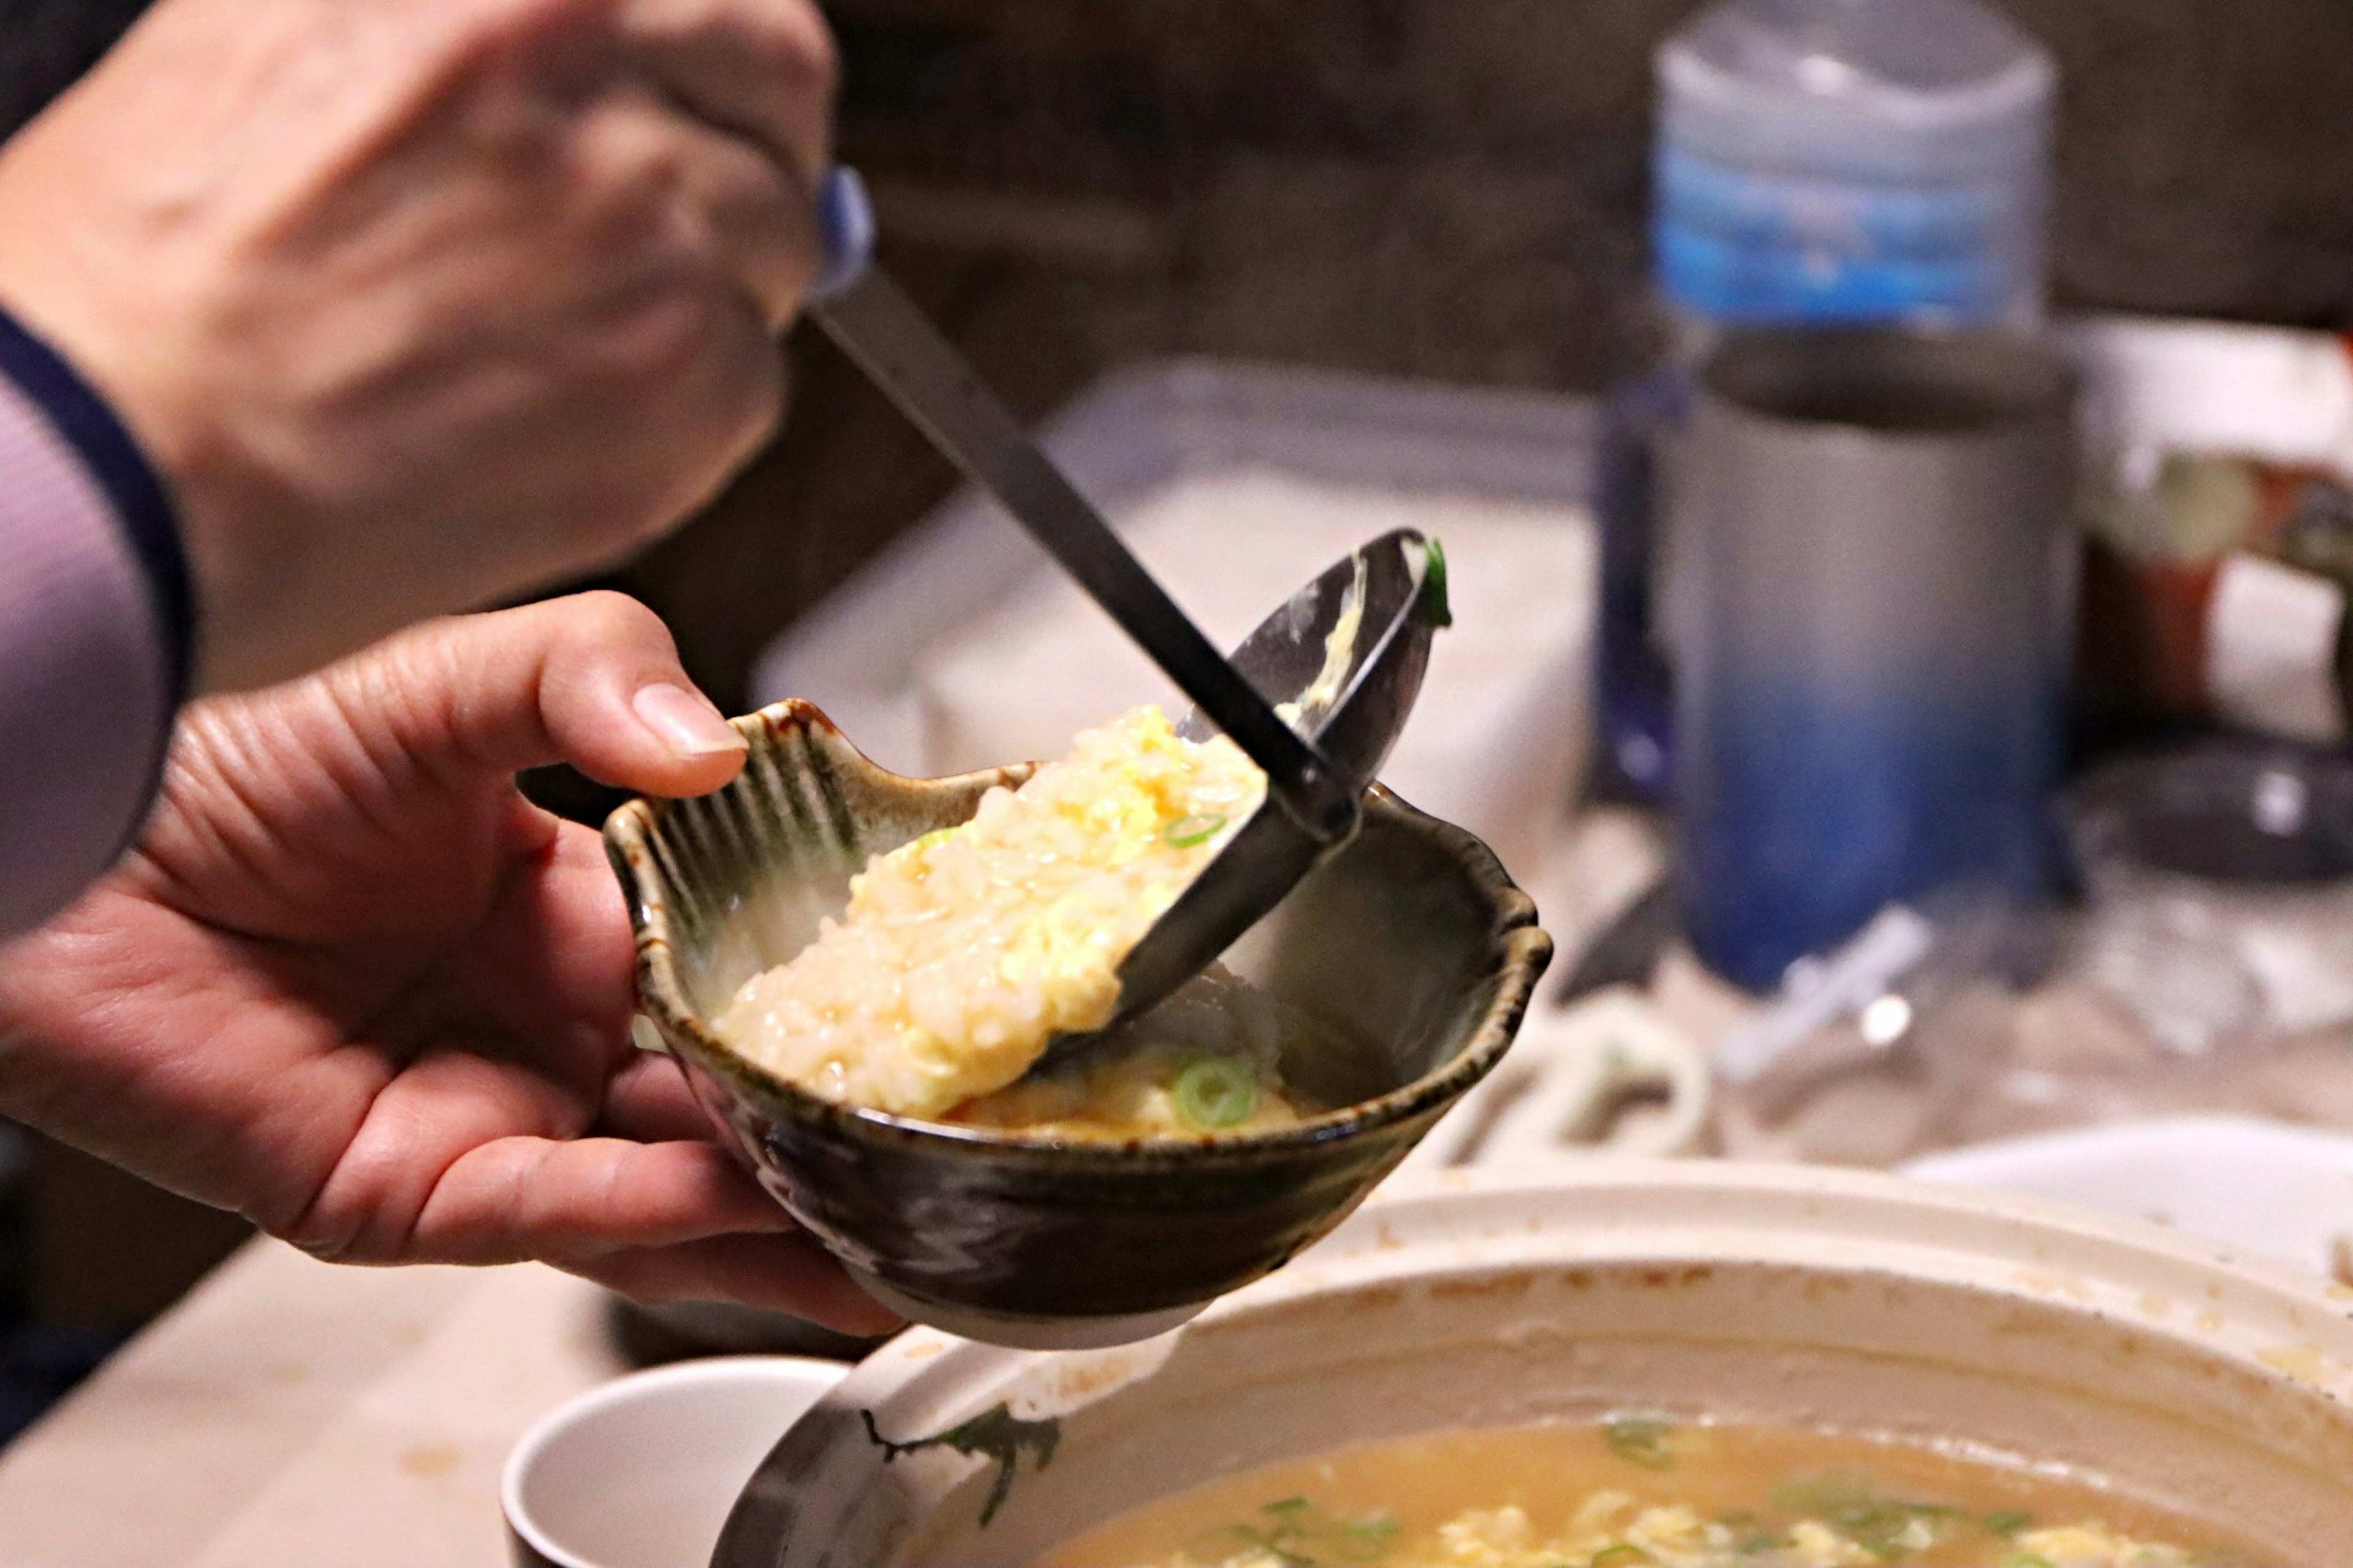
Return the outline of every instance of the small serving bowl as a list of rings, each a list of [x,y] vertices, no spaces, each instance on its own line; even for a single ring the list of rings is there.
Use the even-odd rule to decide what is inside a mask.
[[[786,1429],[848,1373],[843,1364],[797,1357],[733,1356],[695,1360],[624,1376],[578,1396],[543,1417],[512,1449],[501,1477],[501,1501],[514,1568],[675,1568],[706,1562],[746,1479]]]
[[[994,1344],[1042,1349],[1092,1348],[1146,1338],[1186,1321],[1216,1298],[1271,1271],[1338,1223],[1506,1050],[1552,949],[1532,905],[1481,842],[1375,788],[1366,794],[1363,830],[1227,953],[1226,964],[1255,985],[1352,1029],[1378,1049],[1374,1071],[1316,1081],[1317,1061],[1286,1061],[1286,1076],[1338,1110],[1277,1131],[1154,1143],[1051,1144],[989,1130],[930,1123],[828,1102],[744,1059],[723,1045],[710,1025],[751,975],[792,958],[848,900],[850,878],[874,855],[970,817],[989,788],[1018,785],[1033,770],[1027,763],[942,780],[910,780],[872,764],[812,705],[790,700],[734,721],[750,746],[744,773],[725,789],[691,801],[634,801],[612,815],[605,834],[636,931],[640,1005],[707,1109],[779,1202],[829,1248],[873,1297],[918,1321]]]

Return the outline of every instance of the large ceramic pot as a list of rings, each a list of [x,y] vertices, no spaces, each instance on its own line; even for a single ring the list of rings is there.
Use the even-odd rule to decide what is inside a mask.
[[[1225,1473],[1357,1440],[1454,1427],[1581,1418],[1636,1407],[1979,1443],[2081,1471],[2194,1513],[2292,1563],[2353,1563],[2353,1291],[2242,1260],[2161,1229],[2010,1199],[1817,1168],[1601,1161],[1535,1177],[1461,1171],[1387,1190],[1294,1267],[1224,1300],[1176,1334],[1114,1351],[1052,1354],[995,1350],[913,1330],[867,1361],[788,1433],[756,1474],[723,1535],[713,1568],[1012,1568],[1122,1510]]]

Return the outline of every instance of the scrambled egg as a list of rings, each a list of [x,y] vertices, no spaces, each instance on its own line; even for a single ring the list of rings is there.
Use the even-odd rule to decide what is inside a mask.
[[[1040,768],[1018,791],[991,790],[969,822],[875,858],[852,882],[849,907],[795,959],[750,980],[715,1024],[735,1050],[817,1094],[839,1102],[931,1119],[1019,1079],[1055,1034],[1099,1029],[1116,1012],[1119,963],[1263,798],[1263,774],[1227,739],[1187,743],[1154,706],[1077,736],[1071,756]]]
[[[2023,1531],[2017,1539],[2018,1568],[2038,1568],[2046,1562],[2052,1568],[2187,1568],[2195,1561],[2189,1553],[2171,1546],[2136,1541],[2093,1524]]]
[[[1657,1564],[1663,1568],[1847,1568],[1883,1561],[1816,1521],[1803,1521],[1784,1531],[1784,1545],[1763,1553],[1728,1523],[1704,1520],[1692,1508],[1683,1505],[1638,1507],[1627,1493],[1605,1490],[1588,1498],[1559,1538],[1538,1540],[1523,1509],[1470,1510],[1438,1529],[1443,1552],[1429,1568],[1570,1568],[1599,1561],[1609,1568]],[[1401,1568],[1416,1561],[1409,1554],[1392,1560]]]
[[[1639,1506],[1628,1493],[1605,1489],[1588,1498],[1558,1536],[1542,1538],[1520,1507],[1468,1510],[1438,1527],[1431,1542],[1400,1542],[1374,1553],[1329,1557],[1253,1544],[1233,1554],[1202,1559],[1187,1553],[1165,1568],[1297,1568],[1302,1562],[1367,1563],[1382,1568],[1880,1568],[1928,1552],[1939,1543],[1935,1530],[1921,1521],[1909,1537],[1874,1552],[1822,1520],[1803,1519],[1766,1531],[1704,1517],[1688,1506]],[[1991,1555],[1929,1557],[1927,1562],[1979,1562],[2000,1568],[2189,1568],[2197,1559],[2178,1548],[2135,1540],[2094,1522],[2021,1531],[2007,1543],[1990,1543]]]

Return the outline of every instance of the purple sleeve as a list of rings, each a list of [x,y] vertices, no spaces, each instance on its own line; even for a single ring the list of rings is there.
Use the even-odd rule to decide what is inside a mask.
[[[192,625],[187,574],[169,500],[126,432],[102,403],[55,353],[0,312],[0,939],[24,932],[57,912],[116,859],[138,827],[156,790],[174,713],[185,694]]]

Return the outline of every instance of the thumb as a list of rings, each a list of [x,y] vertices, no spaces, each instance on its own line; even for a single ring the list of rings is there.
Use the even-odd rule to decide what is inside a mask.
[[[562,762],[605,784],[643,793],[683,797],[707,793],[732,779],[742,766],[746,744],[684,673],[670,634],[654,612],[622,594],[597,591],[512,609],[433,622],[395,637],[333,673],[365,689],[354,693],[372,712],[396,714],[402,745],[417,757],[452,756],[473,767],[505,773]]]

